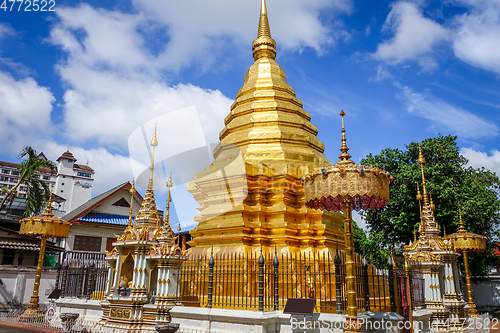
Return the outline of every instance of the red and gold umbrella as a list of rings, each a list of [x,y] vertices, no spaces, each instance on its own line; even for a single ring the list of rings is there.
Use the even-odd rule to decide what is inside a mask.
[[[344,123],[344,110],[339,114],[342,118],[342,145],[339,160],[335,165],[313,171],[304,178],[305,203],[308,208],[333,211],[343,211],[344,219],[346,263],[346,272],[348,311],[348,321],[357,322],[356,287],[356,279],[355,274],[352,210],[371,209],[381,208],[388,204],[389,198],[389,184],[393,177],[389,173],[374,167],[358,165],[350,159],[346,142]],[[353,328],[349,325],[348,331],[359,331]]]

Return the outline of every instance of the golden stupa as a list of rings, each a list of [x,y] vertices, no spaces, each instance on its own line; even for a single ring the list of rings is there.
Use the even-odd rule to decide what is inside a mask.
[[[324,155],[324,145],[317,137],[318,130],[310,121],[311,115],[303,110],[301,101],[296,97],[293,89],[287,84],[285,72],[276,62],[276,43],[271,36],[265,0],[262,0],[258,34],[252,45],[254,62],[245,75],[244,84],[237,94],[229,114],[225,119],[225,126],[220,135],[220,142],[214,151],[215,161],[203,171],[196,174],[193,181],[188,184],[188,189],[199,204],[199,214],[193,219],[200,224],[191,233],[193,239],[190,243],[193,253],[204,253],[213,247],[214,254],[220,252],[240,253],[260,248],[261,243],[264,247],[279,248],[283,253],[292,252],[344,248],[344,233],[342,229],[342,216],[337,213],[329,213],[306,208],[304,201],[303,177],[315,168],[332,165]]]

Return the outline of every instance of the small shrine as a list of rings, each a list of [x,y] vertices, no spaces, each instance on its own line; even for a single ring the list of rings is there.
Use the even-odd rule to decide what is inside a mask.
[[[135,225],[132,224],[132,204],[130,208],[129,223],[122,235],[116,235],[117,241],[113,244],[114,248],[110,252],[106,252],[106,260],[109,265],[108,282],[106,290],[106,300],[102,302],[103,314],[102,320],[104,327],[125,329],[129,332],[155,331],[155,324],[168,324],[170,320],[169,309],[178,304],[177,293],[177,285],[181,264],[186,259],[176,241],[177,240],[169,224],[170,188],[173,184],[171,174],[167,183],[168,195],[165,222],[161,221],[157,211],[153,188],[154,150],[158,143],[155,131],[151,144],[153,150],[148,187],[142,205],[135,219]],[[134,185],[130,191],[133,198],[135,191]]]
[[[455,331],[462,331],[462,323],[464,316],[464,308],[465,304],[459,284],[460,278],[458,271],[457,260],[460,254],[455,251],[453,244],[449,239],[443,239],[440,235],[441,231],[434,215],[435,205],[427,192],[423,166],[425,162],[420,145],[418,162],[421,166],[423,192],[423,196],[417,187],[417,199],[420,205],[421,221],[419,228],[419,237],[405,247],[404,255],[412,271],[420,272],[424,278],[425,309],[432,311],[431,326],[437,328],[441,331],[447,331],[451,328]]]

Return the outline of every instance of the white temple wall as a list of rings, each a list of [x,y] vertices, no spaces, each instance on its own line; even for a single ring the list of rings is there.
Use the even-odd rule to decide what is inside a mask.
[[[28,304],[33,292],[36,271],[36,267],[16,266],[6,267],[8,266],[2,266],[0,273],[0,278],[3,282],[3,286],[0,286],[0,304],[4,306],[15,299],[20,302],[26,305]],[[39,291],[39,303],[44,305],[48,304],[47,296],[55,289],[55,280],[57,272],[54,268],[44,268],[42,272]]]

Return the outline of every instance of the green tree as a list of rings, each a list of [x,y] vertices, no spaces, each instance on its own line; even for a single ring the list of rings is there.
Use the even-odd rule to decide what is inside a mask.
[[[27,196],[26,200],[27,208],[24,214],[25,217],[39,213],[48,199],[50,192],[50,190],[45,182],[41,181],[37,176],[37,171],[44,169],[55,170],[55,166],[54,163],[38,155],[36,151],[31,147],[25,146],[19,154],[19,158],[21,161],[19,164],[19,178],[17,183],[10,189],[4,187],[1,191],[7,194],[0,203],[0,211],[8,208],[12,203],[17,194],[18,187],[22,184],[27,187]]]
[[[358,226],[354,220],[353,223],[353,232],[354,244],[355,252],[366,258],[369,262],[374,264],[378,267],[386,267],[388,256],[388,250],[383,248],[387,246],[383,238],[383,234],[381,233],[368,232],[368,238],[366,232]]]
[[[442,230],[450,234],[458,229],[458,204],[462,204],[462,213],[464,224],[468,230],[488,237],[488,250],[486,254],[473,254],[474,260],[470,260],[473,275],[480,276],[485,274],[488,258],[488,254],[492,254],[491,250],[497,246],[499,233],[498,228],[500,220],[500,201],[496,192],[500,187],[500,181],[495,173],[485,169],[477,169],[467,166],[468,160],[459,154],[459,148],[456,142],[456,136],[446,136],[440,135],[436,138],[425,139],[422,143],[422,150],[425,160],[424,169],[427,188],[436,206],[435,217]],[[393,149],[389,148],[385,149],[378,155],[368,154],[361,164],[376,166],[390,172],[394,179],[390,186],[390,200],[388,206],[381,209],[368,211],[362,213],[367,223],[371,235],[377,235],[379,240],[383,241],[383,248],[390,246],[401,246],[413,239],[413,233],[420,223],[419,203],[416,199],[417,185],[421,187],[422,182],[420,166],[417,162],[418,156],[418,143],[414,142],[406,146],[406,150]]]

